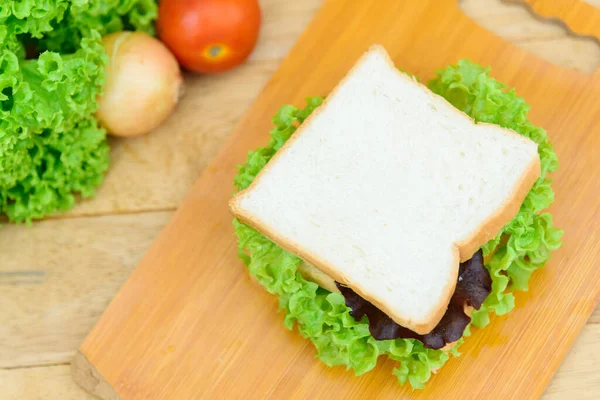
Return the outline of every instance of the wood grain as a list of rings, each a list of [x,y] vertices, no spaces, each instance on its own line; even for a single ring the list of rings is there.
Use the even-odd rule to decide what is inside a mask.
[[[0,238],[0,341],[0,368],[62,363],[69,362],[85,334],[89,331],[118,289],[122,285],[152,241],[169,219],[172,212],[150,213],[144,219],[135,215],[53,220],[38,223],[27,229],[12,225],[2,227]]]
[[[590,177],[600,173],[600,165],[595,160],[595,151],[600,145],[600,106],[593,95],[600,90],[599,77],[555,67],[506,43],[480,28],[458,11],[455,1],[391,1],[370,2],[334,0],[327,2],[217,156],[209,166],[83,344],[80,350],[123,398],[296,398],[335,397],[362,398],[461,396],[496,398],[537,398],[541,393],[595,306],[600,286],[600,270],[593,265],[600,254],[597,200],[600,188]],[[556,202],[552,209],[558,225],[566,229],[565,243],[545,269],[534,276],[530,292],[517,296],[517,307],[508,317],[496,318],[490,326],[467,340],[462,358],[451,360],[422,393],[399,388],[390,374],[391,362],[383,362],[375,371],[358,378],[340,368],[329,369],[314,359],[314,348],[295,332],[283,331],[275,300],[252,284],[236,257],[226,203],[230,196],[234,166],[243,159],[247,150],[265,142],[270,117],[283,102],[299,104],[306,95],[326,94],[360,54],[374,41],[386,46],[398,64],[425,79],[431,77],[435,69],[463,57],[495,66],[494,76],[514,87],[532,106],[532,119],[549,130],[563,165],[556,177]]]
[[[588,350],[600,346],[600,325],[589,325],[585,327],[562,366],[557,372],[542,398],[544,400],[560,400],[564,399],[597,400],[597,389],[600,385],[600,375],[589,375],[599,363],[599,354]],[[31,400],[35,399],[44,400],[50,399],[71,400],[92,400],[98,398],[87,393],[76,384],[71,378],[68,365],[30,368],[20,368],[9,370],[0,370],[0,392],[3,400]],[[110,389],[101,387],[101,383],[97,377],[85,377],[92,385],[91,391],[98,394],[100,398],[111,398],[105,393]]]
[[[62,365],[60,366],[55,366],[31,368],[25,368],[10,370],[0,370],[0,382],[1,398],[4,400],[47,400],[51,399],[70,400],[92,400],[96,398],[88,394],[73,381],[70,373],[70,369],[68,365]]]
[[[543,397],[544,400],[576,399],[580,400],[585,399],[597,399],[600,385],[600,374],[595,372],[600,361],[600,341],[600,325],[587,325],[583,330],[570,352],[550,383]]]

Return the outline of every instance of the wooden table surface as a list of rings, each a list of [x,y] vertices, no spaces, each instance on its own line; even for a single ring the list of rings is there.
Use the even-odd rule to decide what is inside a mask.
[[[66,215],[37,223],[31,227],[7,225],[0,228],[0,399],[87,399],[92,398],[73,383],[70,376],[69,364],[75,351],[149,246],[214,153],[267,81],[323,0],[305,0],[294,2],[282,0],[261,0],[264,18],[260,42],[250,60],[240,68],[222,75],[209,77],[187,76],[188,83],[193,81],[179,107],[179,112],[192,109],[198,114],[197,124],[175,130],[177,113],[162,127],[145,138],[112,141],[112,168],[96,199],[83,203]],[[592,39],[572,36],[561,25],[535,18],[521,5],[509,4],[520,0],[463,0],[460,5],[466,13],[488,29],[527,50],[560,65],[591,72],[600,66],[600,44]],[[600,309],[596,310],[545,393],[544,399],[596,399],[600,390]],[[600,7],[600,0],[586,1]]]

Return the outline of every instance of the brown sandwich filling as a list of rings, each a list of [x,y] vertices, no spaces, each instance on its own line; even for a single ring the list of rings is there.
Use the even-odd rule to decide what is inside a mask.
[[[349,288],[337,282],[335,284],[345,298],[345,303],[352,310],[351,315],[358,321],[367,316],[371,335],[378,340],[386,340],[400,338],[412,338],[421,341],[425,348],[440,349],[451,343],[456,342],[463,334],[464,330],[470,321],[468,307],[479,309],[491,291],[491,278],[488,271],[484,266],[483,254],[480,249],[472,258],[460,264],[458,277],[455,291],[450,301],[446,312],[436,327],[430,332],[424,335],[418,334],[396,323],[382,311]]]

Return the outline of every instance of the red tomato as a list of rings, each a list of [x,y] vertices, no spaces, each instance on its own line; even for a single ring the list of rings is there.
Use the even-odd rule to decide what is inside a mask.
[[[182,66],[191,71],[203,73],[221,72],[232,68],[243,62],[252,52],[258,37],[261,18],[260,8],[257,0],[160,0],[157,27],[159,37],[174,54]]]

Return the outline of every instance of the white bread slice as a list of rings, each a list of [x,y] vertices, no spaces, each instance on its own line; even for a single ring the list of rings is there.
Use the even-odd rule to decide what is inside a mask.
[[[467,260],[515,216],[526,195],[541,172],[536,143],[512,131],[494,125],[474,122],[446,101],[395,68],[385,50],[379,46],[373,46],[258,175],[250,187],[236,195],[229,204],[233,214],[281,246],[353,290],[375,305],[399,324],[420,334],[427,334],[439,323],[454,291],[460,262]]]

